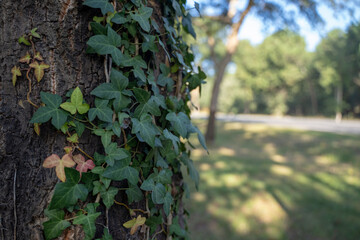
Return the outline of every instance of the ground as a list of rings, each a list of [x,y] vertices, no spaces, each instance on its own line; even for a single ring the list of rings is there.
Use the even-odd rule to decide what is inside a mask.
[[[294,239],[323,240],[335,239],[344,240],[360,239],[360,137],[355,135],[344,135],[309,131],[280,129],[261,124],[225,123],[218,123],[218,137],[215,144],[210,150],[210,156],[200,149],[193,151],[193,158],[201,176],[201,184],[198,192],[194,191],[187,203],[191,214],[189,222],[192,239],[232,239],[236,240],[259,239]],[[204,130],[205,121],[199,121],[198,125]]]

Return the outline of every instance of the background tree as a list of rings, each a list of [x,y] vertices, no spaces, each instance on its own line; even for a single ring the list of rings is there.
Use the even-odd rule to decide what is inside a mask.
[[[286,25],[289,26],[296,26],[294,11],[289,6],[294,6],[297,10],[298,14],[304,17],[308,20],[310,24],[314,26],[322,23],[322,19],[318,12],[318,8],[320,3],[328,5],[336,11],[347,10],[351,11],[358,1],[348,1],[345,3],[342,1],[317,1],[319,0],[281,1],[249,0],[242,11],[237,11],[239,2],[235,0],[229,1],[214,1],[210,4],[204,6],[218,9],[216,16],[210,16],[209,18],[215,21],[219,21],[228,24],[229,28],[226,40],[225,54],[222,59],[217,61],[220,64],[215,64],[215,75],[211,101],[210,104],[210,113],[206,133],[206,139],[208,143],[212,143],[214,141],[215,133],[215,116],[217,109],[218,98],[220,90],[220,86],[224,76],[227,65],[230,63],[239,43],[238,38],[238,32],[246,16],[251,12],[255,14],[266,23],[271,23],[278,27]]]

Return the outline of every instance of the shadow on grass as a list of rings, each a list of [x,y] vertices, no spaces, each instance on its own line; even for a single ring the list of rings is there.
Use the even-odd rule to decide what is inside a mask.
[[[334,134],[300,131],[292,131],[267,127],[262,125],[255,125],[236,123],[220,123],[218,129],[218,138],[215,146],[210,149],[210,157],[200,150],[195,150],[193,156],[194,161],[200,173],[201,183],[199,192],[194,191],[187,205],[191,214],[189,223],[192,239],[235,239],[292,239],[325,240],[336,239],[343,240],[360,239],[360,147],[360,139],[354,136],[346,136]]]

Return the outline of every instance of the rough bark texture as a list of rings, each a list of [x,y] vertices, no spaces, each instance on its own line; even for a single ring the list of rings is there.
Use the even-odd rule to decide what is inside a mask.
[[[42,167],[43,160],[52,153],[60,155],[64,154],[63,148],[66,143],[64,136],[48,123],[41,126],[41,137],[36,135],[29,120],[36,109],[25,101],[28,87],[28,83],[24,76],[20,77],[15,88],[11,82],[11,68],[18,63],[19,58],[32,49],[26,46],[18,44],[17,39],[22,35],[36,27],[43,40],[36,41],[36,48],[50,67],[45,73],[44,79],[38,84],[34,84],[31,98],[36,104],[40,103],[39,94],[41,90],[56,93],[62,96],[70,89],[79,86],[86,97],[95,86],[105,81],[103,71],[103,60],[95,55],[85,54],[86,42],[90,35],[88,24],[92,17],[100,14],[82,5],[82,0],[43,0],[25,1],[1,0],[0,35],[0,108],[1,112],[0,137],[0,231],[0,239],[44,239],[42,229],[42,222],[46,219],[43,213],[49,202],[55,185],[58,180],[53,169],[49,170]],[[115,239],[128,239],[128,230],[120,226],[129,218],[129,213],[123,206],[114,206],[109,214],[109,227]],[[97,138],[90,138],[88,133],[84,132],[80,146],[91,155],[97,150],[102,151]],[[73,229],[67,233],[70,239],[82,239],[82,235],[77,229]],[[115,197],[121,203],[125,198],[125,192]],[[141,203],[131,207],[138,208],[144,208]],[[97,231],[102,233],[102,227],[99,223]],[[100,218],[98,222],[106,223],[105,218]],[[140,239],[140,235],[133,235],[134,239]],[[119,186],[124,186],[120,181]]]

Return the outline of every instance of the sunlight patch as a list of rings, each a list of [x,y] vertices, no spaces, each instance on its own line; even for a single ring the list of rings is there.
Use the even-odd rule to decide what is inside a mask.
[[[199,202],[203,202],[207,199],[206,198],[205,194],[198,192],[196,192],[192,194],[192,197],[194,201]]]
[[[277,175],[288,176],[289,176],[293,174],[293,170],[290,167],[278,165],[273,165],[270,170],[271,170],[271,172]]]
[[[226,167],[226,163],[222,161],[219,161],[215,163],[215,168],[218,169],[224,169]]]
[[[203,171],[207,171],[211,169],[211,165],[206,163],[202,163],[199,167],[200,170]]]
[[[222,147],[218,149],[218,153],[225,156],[235,156],[236,154],[236,153],[233,149],[224,147]]]
[[[281,163],[286,163],[287,161],[285,157],[281,155],[277,154],[273,155],[272,154],[271,158],[274,162]]]

